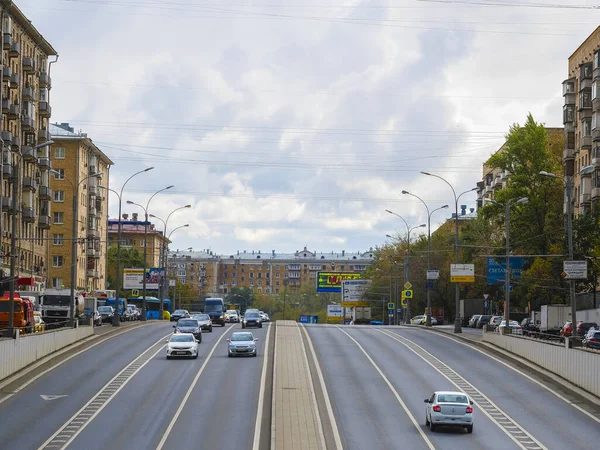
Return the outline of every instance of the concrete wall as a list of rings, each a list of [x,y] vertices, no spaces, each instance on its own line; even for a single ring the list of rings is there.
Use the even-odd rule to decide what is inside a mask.
[[[22,336],[16,339],[8,339],[0,341],[0,380],[1,380],[22,369],[39,359],[89,336],[93,335],[95,329],[90,326],[86,326],[73,329],[61,330]]]
[[[512,353],[516,354],[561,377],[581,388],[595,395],[600,397],[600,353],[578,349],[569,349],[563,344],[557,344],[539,341],[528,338],[512,336],[504,336],[497,333],[490,332],[483,334],[483,341],[493,344]]]

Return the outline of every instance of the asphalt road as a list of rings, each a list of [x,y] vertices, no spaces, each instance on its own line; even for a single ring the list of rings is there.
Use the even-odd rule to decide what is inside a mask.
[[[589,417],[522,375],[489,357],[436,333],[414,328],[359,327],[306,326],[318,356],[345,449],[357,449],[434,448],[438,449],[587,448],[600,440],[600,422]],[[485,396],[486,411],[493,408],[493,414],[486,414],[475,404],[473,435],[462,430],[438,429],[434,434],[424,425],[425,407],[423,400],[436,390],[458,390],[451,380],[458,376]],[[446,373],[454,374],[447,378]]]
[[[232,331],[241,330],[241,326],[235,324],[214,328],[212,333],[204,332],[198,360],[186,359],[165,360],[164,342],[172,331],[172,323],[160,323],[142,327],[111,339],[63,363],[0,404],[0,417],[11,419],[0,421],[0,449],[26,448],[36,450],[67,425],[78,431],[67,441],[59,434],[51,444],[66,445],[75,449],[99,449],[116,448],[139,449],[157,448],[162,440],[164,448],[252,448],[256,418],[264,349],[268,326],[251,330],[259,340],[258,344],[259,356],[255,358],[227,358],[227,339]],[[106,397],[97,397],[81,414],[92,408],[83,427],[79,419],[70,420],[103,389],[110,389]],[[115,381],[123,385],[116,391],[107,385],[122,369],[126,369]],[[102,398],[107,399],[100,409],[94,402],[100,402]]]

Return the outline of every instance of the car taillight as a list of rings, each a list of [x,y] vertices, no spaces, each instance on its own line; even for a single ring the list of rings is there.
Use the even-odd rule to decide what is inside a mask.
[[[432,408],[434,412],[439,412],[441,411],[441,407],[438,405],[434,405],[436,406],[432,406],[434,407]]]
[[[592,342],[598,342],[598,340],[594,338],[590,338],[589,341]]]
[[[471,406],[467,406],[466,409],[466,413],[471,413],[473,412],[473,408]]]

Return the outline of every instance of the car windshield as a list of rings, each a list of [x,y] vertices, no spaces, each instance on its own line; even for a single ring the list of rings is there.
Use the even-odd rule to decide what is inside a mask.
[[[469,404],[467,396],[458,394],[439,394],[437,400],[438,403],[458,403]]]
[[[234,333],[232,336],[231,341],[252,341],[253,337],[252,333]]]
[[[108,306],[101,306],[97,308],[100,313],[109,313],[113,311],[112,307]]]
[[[184,315],[188,312],[184,310],[176,310],[174,313],[174,315]]]
[[[236,314],[238,313],[234,310],[227,310],[226,313],[232,315],[232,314]]]
[[[174,335],[170,338],[170,342],[193,342],[194,338],[192,334],[176,334],[178,335]]]
[[[195,314],[197,315],[193,315],[192,318],[201,321],[206,321],[210,320],[210,317],[206,314]]]
[[[254,312],[249,312],[251,313],[246,313],[245,318],[248,319],[254,319],[259,318],[259,314]]]
[[[198,324],[197,320],[189,319],[185,319],[187,320],[179,320],[177,324],[180,327],[196,327],[199,325]]]

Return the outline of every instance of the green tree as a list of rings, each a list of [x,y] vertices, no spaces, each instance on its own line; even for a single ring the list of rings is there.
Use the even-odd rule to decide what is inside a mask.
[[[176,287],[169,288],[169,295],[172,301],[173,310],[177,308],[186,309],[190,310],[192,307],[192,302],[200,299],[199,290],[191,285],[187,284],[182,284],[178,279],[176,282]]]
[[[120,248],[120,258],[121,280],[122,282],[122,271],[126,268],[143,268],[144,264],[143,254],[136,248]],[[110,246],[108,249],[108,261],[106,273],[109,288],[114,288],[116,285],[116,273],[117,251],[117,246]],[[131,291],[121,289],[119,296],[131,296]]]

